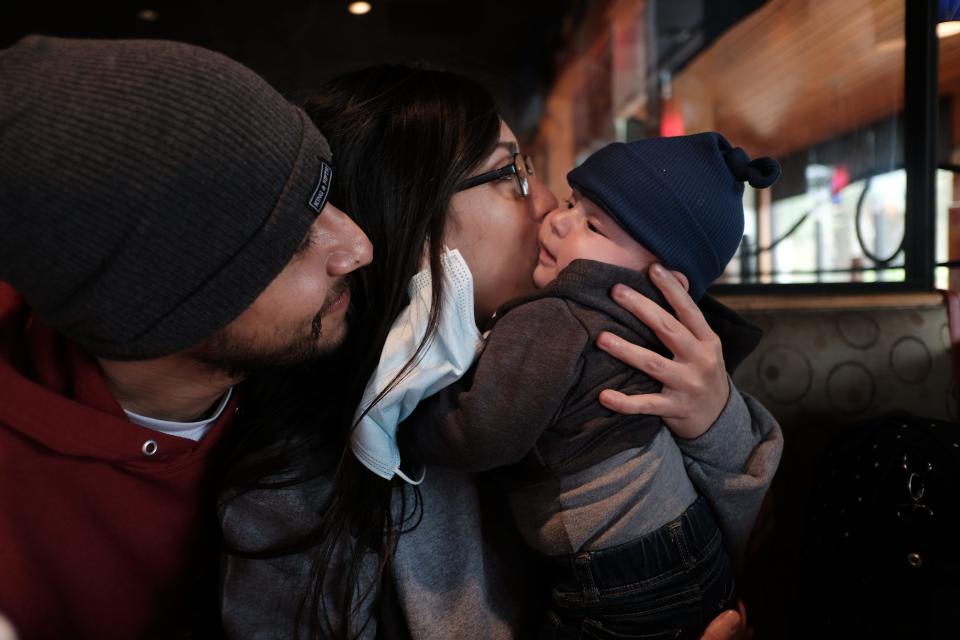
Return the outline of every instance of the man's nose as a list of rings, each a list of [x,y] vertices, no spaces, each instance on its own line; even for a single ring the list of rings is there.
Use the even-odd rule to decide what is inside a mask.
[[[529,179],[529,184],[530,192],[528,198],[528,203],[530,210],[530,214],[533,220],[538,223],[542,223],[546,215],[558,206],[558,201],[554,195],[538,177],[532,175]]]
[[[320,215],[328,216],[326,222],[329,230],[335,241],[327,260],[327,269],[329,274],[335,276],[345,275],[363,266],[370,264],[373,256],[373,248],[369,239],[347,214],[328,203]]]

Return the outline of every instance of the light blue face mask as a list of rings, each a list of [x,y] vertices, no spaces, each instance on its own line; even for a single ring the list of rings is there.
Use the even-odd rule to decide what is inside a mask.
[[[359,420],[351,434],[351,449],[360,462],[374,473],[388,480],[397,475],[413,485],[423,481],[423,473],[414,481],[400,470],[400,457],[396,435],[398,424],[411,414],[421,400],[434,394],[462,377],[474,361],[482,345],[482,338],[475,324],[472,275],[459,251],[446,249],[441,257],[444,279],[442,312],[436,333],[403,379]],[[408,288],[410,303],[395,321],[387,337],[379,364],[367,385],[355,420],[394,379],[415,352],[425,335],[431,309],[432,283],[429,269],[424,269],[412,278]]]

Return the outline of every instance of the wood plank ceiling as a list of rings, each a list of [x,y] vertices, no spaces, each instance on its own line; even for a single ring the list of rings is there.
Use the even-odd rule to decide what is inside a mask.
[[[673,80],[673,91],[688,132],[712,129],[721,131],[736,144],[750,148],[752,152],[783,156],[903,111],[904,46],[903,42],[904,0],[773,0],[720,37]],[[960,35],[940,40],[940,78],[942,94],[960,94]]]

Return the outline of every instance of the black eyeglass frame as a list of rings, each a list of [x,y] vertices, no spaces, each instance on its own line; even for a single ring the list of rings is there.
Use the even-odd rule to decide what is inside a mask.
[[[510,164],[488,172],[466,179],[458,186],[457,191],[461,191],[484,184],[498,180],[510,175],[515,175],[518,189],[523,197],[528,197],[530,192],[528,177],[535,175],[532,158],[519,153],[515,153]]]

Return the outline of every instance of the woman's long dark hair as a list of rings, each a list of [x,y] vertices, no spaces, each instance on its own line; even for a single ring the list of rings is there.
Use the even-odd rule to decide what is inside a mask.
[[[248,383],[249,400],[223,470],[221,493],[226,500],[251,490],[289,488],[321,477],[332,478],[332,490],[317,508],[320,523],[308,533],[244,555],[265,557],[306,551],[313,562],[312,581],[296,628],[308,628],[312,635],[358,636],[368,620],[354,621],[389,567],[403,527],[415,526],[420,498],[401,482],[387,482],[363,468],[348,450],[349,433],[365,386],[378,363],[385,340],[395,318],[408,303],[407,286],[427,250],[433,281],[433,304],[425,344],[436,331],[442,293],[442,244],[450,201],[458,185],[493,151],[499,138],[500,114],[490,92],[460,75],[419,67],[383,65],[344,74],[329,82],[304,108],[331,143],[335,165],[331,202],[350,215],[369,237],[374,247],[373,262],[353,277],[349,335],[343,349],[328,359],[259,375]],[[364,575],[364,560],[371,552],[378,558],[375,576]],[[325,605],[328,598],[336,603],[333,613]]]

